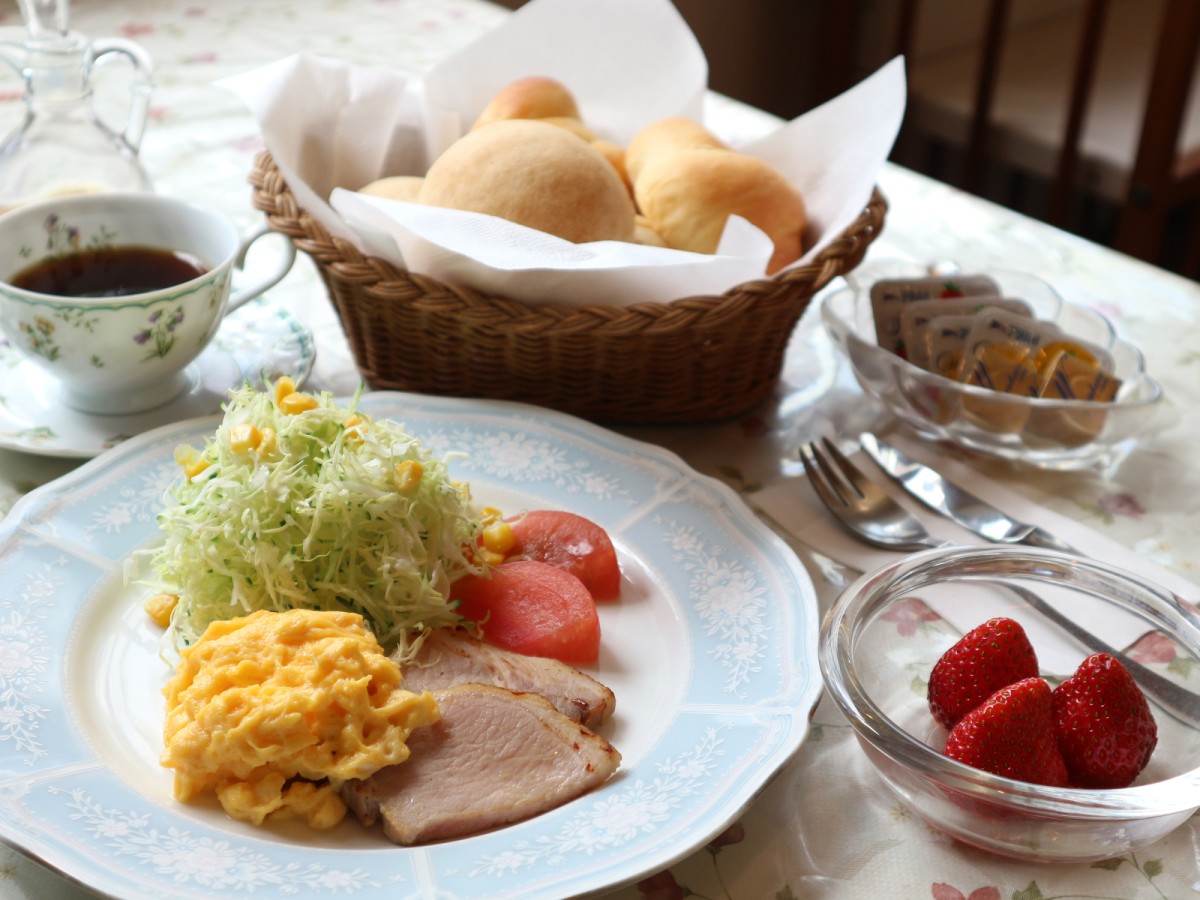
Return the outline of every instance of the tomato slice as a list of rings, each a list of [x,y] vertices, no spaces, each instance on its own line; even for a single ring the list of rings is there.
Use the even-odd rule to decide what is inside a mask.
[[[460,601],[457,611],[467,620],[482,624],[482,636],[493,644],[531,656],[551,657],[569,663],[593,662],[599,655],[600,625],[592,595],[580,580],[567,571],[537,560],[513,560],[492,568],[489,576],[467,575],[451,585],[450,597]]]
[[[614,545],[603,527],[578,514],[555,510],[533,510],[507,520],[517,542],[510,552],[511,556],[542,561],[574,574],[588,588],[596,602],[616,599],[620,592],[621,574]]]

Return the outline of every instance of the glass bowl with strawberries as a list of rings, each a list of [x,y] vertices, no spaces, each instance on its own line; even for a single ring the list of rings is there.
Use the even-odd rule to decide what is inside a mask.
[[[827,689],[854,729],[859,742],[884,783],[923,820],[961,841],[1002,855],[1029,860],[1082,862],[1117,857],[1160,839],[1200,809],[1200,692],[1200,616],[1193,605],[1131,573],[1098,561],[1048,551],[995,546],[937,549],[909,556],[862,577],[845,591],[824,619],[820,640],[820,665]]]

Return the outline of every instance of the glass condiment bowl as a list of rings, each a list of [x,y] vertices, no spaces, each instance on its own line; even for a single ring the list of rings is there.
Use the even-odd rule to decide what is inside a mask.
[[[1029,303],[1038,319],[1056,324],[1069,336],[1103,348],[1113,355],[1114,372],[1123,384],[1113,402],[1031,398],[962,383],[925,370],[878,346],[869,293],[871,284],[876,278],[919,277],[927,273],[918,268],[886,264],[856,272],[852,283],[821,298],[821,317],[828,334],[847,357],[859,385],[925,439],[944,440],[991,456],[1055,470],[1116,467],[1151,429],[1163,388],[1146,373],[1144,359],[1138,348],[1118,337],[1109,320],[1092,309],[1064,301],[1045,281],[1024,272],[987,272],[1000,286],[1001,296],[1019,298]]]
[[[1080,623],[1104,623],[1109,632],[1126,634],[1136,661],[1139,646],[1155,648],[1149,669],[1189,688],[1187,672],[1200,673],[1200,617],[1166,591],[1107,564],[1042,550],[989,547],[940,549],[912,555],[860,578],[843,593],[824,619],[818,652],[827,690],[848,719],[877,774],[905,805],[929,824],[966,843],[1001,855],[1028,860],[1081,862],[1119,857],[1162,838],[1200,809],[1200,722],[1172,712],[1144,687],[1159,730],[1158,744],[1148,765],[1131,787],[1108,790],[1050,787],[1011,780],[967,766],[941,754],[947,733],[930,715],[926,694],[928,674],[937,660],[966,631],[995,614],[1008,615],[1024,625],[1039,656],[1042,674],[1053,686],[1093,652],[1035,611],[1018,591],[1031,590]],[[1193,673],[1191,690],[1200,679]]]

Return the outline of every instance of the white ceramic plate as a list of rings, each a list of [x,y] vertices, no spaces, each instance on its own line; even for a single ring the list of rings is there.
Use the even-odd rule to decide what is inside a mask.
[[[190,386],[171,401],[153,409],[130,415],[93,415],[75,410],[63,404],[56,380],[5,342],[0,342],[0,447],[47,456],[88,459],[128,438],[164,424],[217,413],[232,387],[247,381],[257,387],[285,373],[301,384],[308,377],[315,361],[315,347],[311,333],[285,310],[257,300],[233,312],[222,324],[213,341],[189,367]]]
[[[140,609],[144,589],[125,583],[122,561],[156,539],[155,516],[164,490],[179,474],[171,454],[179,443],[201,444],[216,419],[178,423],[141,435],[20,500],[0,531],[0,774],[0,837],[73,879],[118,898],[185,898],[252,892],[255,897],[561,897],[617,887],[665,867],[721,832],[801,745],[821,686],[816,657],[818,618],[813,584],[795,556],[726,486],[692,471],[676,456],[564,415],[514,404],[379,393],[366,395],[361,404],[372,416],[400,421],[436,453],[466,451],[451,470],[471,484],[476,500],[511,511],[537,507],[569,508],[606,526],[617,545],[624,577],[621,600],[601,606],[602,655],[590,671],[616,691],[618,712],[602,731],[624,755],[620,772],[597,791],[530,821],[470,838],[416,848],[399,848],[351,820],[326,834],[295,827],[257,829],[228,819],[214,803],[182,805],[171,799],[171,775],[160,767],[162,689],[170,671],[157,653],[158,633]]]

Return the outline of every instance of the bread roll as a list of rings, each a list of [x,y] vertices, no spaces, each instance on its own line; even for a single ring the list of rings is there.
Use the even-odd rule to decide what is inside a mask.
[[[670,155],[682,150],[702,148],[729,150],[729,148],[700,124],[692,120],[680,117],[672,117],[655,121],[641,130],[630,142],[625,152],[625,167],[631,180],[635,183],[640,172],[652,158]]]
[[[485,107],[473,125],[472,131],[498,121],[517,119],[541,119],[555,117],[563,117],[577,120],[581,119],[575,99],[566,87],[554,79],[542,76],[529,76],[515,81],[502,88]]]
[[[376,180],[359,189],[359,193],[391,199],[416,202],[424,179],[420,176],[391,176]]]
[[[613,168],[594,148],[564,129],[535,120],[498,121],[465,135],[449,147],[429,169],[417,199],[426,204],[493,215],[579,243],[602,240],[632,240],[635,215],[632,200]]]
[[[729,215],[738,214],[765,232],[775,245],[766,269],[769,275],[800,258],[807,219],[803,198],[776,169],[755,157],[733,151],[696,122],[675,117],[655,122],[636,135],[626,152],[625,164],[633,183],[636,205],[671,248],[702,253],[714,253]]]
[[[745,154],[707,149],[691,149],[658,159],[644,168],[634,184],[638,207],[671,248],[703,253],[714,253],[728,218],[732,213],[741,216],[765,232],[775,245],[766,272],[772,273],[800,258],[806,218],[803,200],[786,179],[767,163]]]

